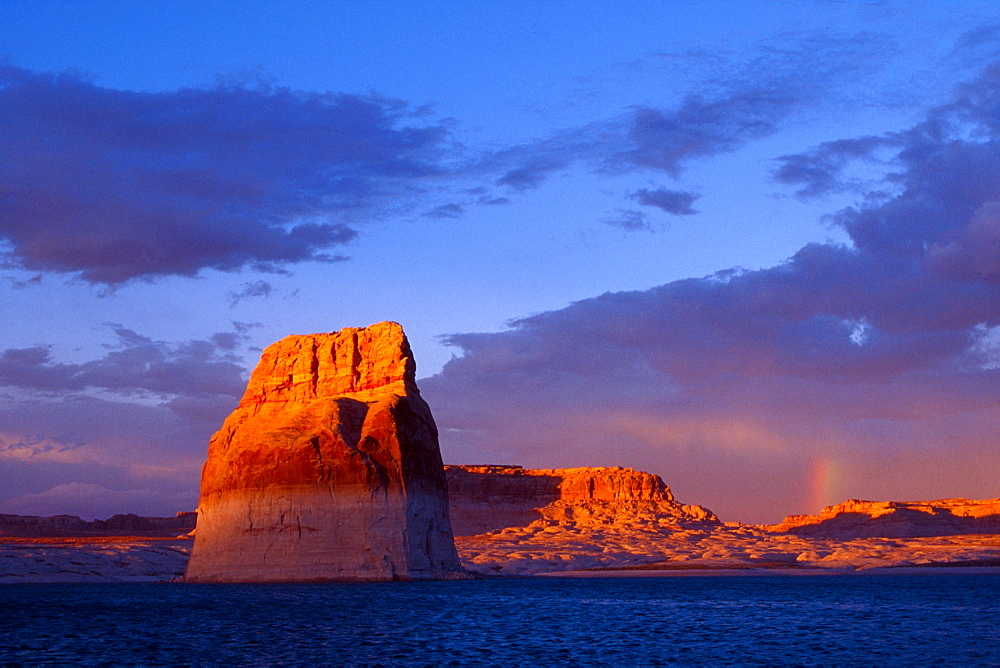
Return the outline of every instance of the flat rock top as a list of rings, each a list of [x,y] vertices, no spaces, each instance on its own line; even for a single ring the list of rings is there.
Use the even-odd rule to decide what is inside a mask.
[[[251,377],[240,406],[268,403],[304,402],[323,397],[345,397],[366,401],[387,391],[403,394],[416,391],[415,377],[416,369],[411,350],[401,326],[394,322],[383,322],[362,328],[345,328],[336,332],[288,336],[267,347]]]
[[[452,496],[470,496],[503,494],[516,496],[520,494],[583,501],[589,500],[622,501],[644,500],[674,502],[669,487],[657,475],[622,467],[588,467],[557,469],[526,469],[519,466],[486,465],[482,466],[451,465],[444,467]]]
[[[482,465],[470,466],[449,465],[445,467],[453,524],[457,525],[456,534],[468,535],[539,522],[547,526],[570,526],[582,521],[606,527],[635,520],[650,521],[719,523],[717,517],[709,510],[700,506],[679,504],[674,498],[669,488],[658,475],[623,467],[586,467],[559,469],[526,469],[519,466]]]

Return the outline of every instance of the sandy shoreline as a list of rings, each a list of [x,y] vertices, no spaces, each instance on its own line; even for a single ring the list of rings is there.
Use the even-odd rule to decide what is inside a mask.
[[[584,532],[509,531],[497,534],[458,538],[456,542],[465,569],[485,578],[513,576],[575,578],[877,576],[916,574],[1000,574],[1000,535],[958,536],[917,539],[869,539],[840,541],[773,534],[749,529],[646,532],[626,527],[618,531]],[[193,543],[191,537],[48,537],[44,538],[0,537],[0,583],[85,582],[153,582],[174,581],[182,578]]]

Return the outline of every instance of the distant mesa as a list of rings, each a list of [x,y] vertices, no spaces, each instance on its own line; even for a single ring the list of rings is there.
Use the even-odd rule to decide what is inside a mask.
[[[1000,499],[984,500],[951,499],[931,501],[903,502],[890,501],[878,502],[852,499],[826,508],[818,515],[794,515],[786,517],[781,524],[765,527],[769,530],[799,535],[841,539],[881,537],[894,538],[927,537],[972,534],[1000,534]]]
[[[431,579],[463,576],[449,520],[445,477],[434,420],[416,385],[414,359],[400,324],[385,321],[365,328],[349,328],[331,333],[288,337],[265,349],[240,404],[212,438],[202,476],[196,538],[184,580],[190,582],[237,582]]]
[[[523,527],[539,522],[554,526],[585,521],[592,525],[611,526],[633,522],[639,517],[655,517],[657,521],[675,525],[720,525],[718,518],[703,506],[679,504],[674,498],[669,488],[659,476],[623,467],[591,467],[560,469],[525,469],[519,466],[484,466],[446,466],[452,526],[457,536],[468,536],[498,531],[506,528]]]
[[[0,537],[77,537],[100,536],[173,537],[186,534],[194,529],[196,521],[196,512],[178,512],[175,517],[144,517],[133,514],[117,514],[105,520],[86,521],[77,516],[69,515],[59,515],[48,517],[0,514]]]

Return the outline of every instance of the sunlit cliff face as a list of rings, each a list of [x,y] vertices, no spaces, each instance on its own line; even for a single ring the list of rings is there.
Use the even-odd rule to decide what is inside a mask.
[[[184,579],[193,582],[224,582],[427,579],[461,574],[448,516],[446,486],[433,417],[415,385],[413,357],[400,325],[385,321],[366,328],[347,328],[334,333],[287,337],[265,349],[241,403],[212,438],[202,476],[196,541]]]

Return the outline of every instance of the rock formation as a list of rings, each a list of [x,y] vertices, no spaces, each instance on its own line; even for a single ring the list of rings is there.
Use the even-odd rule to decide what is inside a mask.
[[[0,536],[25,537],[75,537],[98,536],[129,536],[170,537],[188,533],[195,527],[196,512],[178,512],[175,517],[144,517],[133,514],[117,514],[105,520],[84,521],[80,517],[69,515],[59,515],[48,517],[0,514]]]
[[[239,405],[211,440],[202,478],[196,539],[185,577],[187,582],[370,580],[447,578],[461,573],[448,515],[447,492],[434,421],[415,384],[415,363],[400,325],[386,321],[366,328],[350,328],[331,333],[288,337],[265,349]]]
[[[446,470],[453,524],[463,563],[470,571],[486,574],[521,574],[635,565],[663,560],[678,545],[686,546],[724,528],[714,514],[703,507],[679,504],[659,476],[626,468],[612,467],[533,470],[514,466],[447,466]]]
[[[953,499],[912,502],[877,502],[852,499],[840,504],[825,508],[819,515],[794,515],[786,517],[781,524],[765,527],[770,530],[806,536],[817,536],[844,539],[879,537],[897,538],[943,536],[970,534],[1000,534],[1000,499],[980,500]]]
[[[456,535],[476,535],[513,527],[525,527],[537,521],[554,524],[585,522],[592,526],[629,524],[645,520],[673,525],[696,522],[719,523],[714,514],[701,506],[683,505],[675,501],[670,489],[659,476],[621,467],[603,467],[531,470],[516,466],[446,466],[453,529]]]

